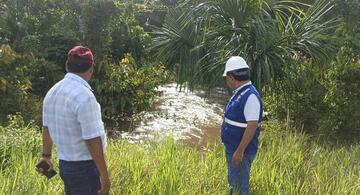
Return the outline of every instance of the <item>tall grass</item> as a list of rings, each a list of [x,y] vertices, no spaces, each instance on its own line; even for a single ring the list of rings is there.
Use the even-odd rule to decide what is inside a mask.
[[[252,180],[252,190],[254,194],[355,194],[360,194],[360,143],[353,145],[336,145],[322,141],[317,140],[314,138],[311,139],[308,135],[301,133],[285,132],[281,126],[276,124],[270,124],[266,129],[261,138],[260,151],[253,165]]]
[[[360,194],[360,144],[348,146],[337,146],[320,144],[305,134],[288,132],[284,132],[279,124],[269,124],[262,133],[260,150],[253,164],[251,183],[252,194]],[[125,141],[110,141],[107,153],[108,165],[110,170],[112,183],[112,194],[227,194],[226,167],[224,153],[222,145],[218,143],[208,146],[204,152],[175,142],[170,138],[160,142],[151,141],[140,144],[132,144]],[[35,127],[24,124],[16,127],[19,132],[23,130],[24,134],[10,134],[9,127],[0,127],[1,145],[6,143],[2,140],[7,138],[7,150],[0,150],[1,169],[0,178],[0,194],[62,194],[63,188],[59,175],[49,181],[35,173],[34,168],[40,149],[40,135]],[[39,138],[29,137],[24,137],[25,132],[32,132]],[[34,140],[31,142],[23,142],[19,140]],[[33,141],[37,147],[31,147]],[[53,159],[57,168],[57,160]],[[17,142],[24,144],[19,146]]]

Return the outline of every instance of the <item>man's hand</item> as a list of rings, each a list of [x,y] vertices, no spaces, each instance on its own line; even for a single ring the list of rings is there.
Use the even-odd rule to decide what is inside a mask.
[[[41,168],[35,168],[35,169],[38,173],[43,174],[43,172],[48,171],[53,169],[53,164],[51,158],[52,157],[43,157],[37,162],[39,163],[44,161],[49,165],[49,169],[48,170],[44,170]]]
[[[234,154],[233,153],[232,163],[237,166],[242,162],[244,154],[244,152],[248,145],[251,141],[252,140],[257,128],[258,128],[258,122],[256,121],[247,121],[247,126],[244,133],[240,143]]]
[[[239,166],[243,159],[244,152],[242,151],[236,150],[233,155],[232,159],[232,163],[236,166]]]
[[[40,168],[41,169],[36,168],[36,171],[39,173],[43,174],[43,172],[54,169],[53,168],[53,164],[51,159],[51,155],[52,147],[53,143],[50,135],[49,130],[47,126],[43,126],[42,139],[42,145],[43,143],[42,150],[42,156],[40,159],[38,163],[45,161],[49,166],[49,168],[48,170],[44,170]]]
[[[105,156],[103,152],[102,143],[102,141],[100,137],[96,137],[88,140],[85,140],[87,147],[95,163],[100,174],[100,178],[101,188],[98,192],[98,194],[103,195],[107,193],[108,193],[111,184],[109,178],[106,164],[105,160]]]
[[[98,192],[99,195],[104,195],[108,193],[110,189],[111,184],[110,181],[108,174],[102,174],[104,175],[100,175],[100,178],[101,188]]]

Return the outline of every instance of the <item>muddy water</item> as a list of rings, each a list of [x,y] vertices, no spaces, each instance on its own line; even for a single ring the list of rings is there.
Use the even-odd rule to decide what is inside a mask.
[[[153,108],[140,114],[130,130],[121,132],[120,137],[135,142],[147,139],[162,139],[168,136],[173,136],[175,140],[179,140],[191,146],[198,147],[202,147],[209,143],[219,141],[219,135],[222,116],[223,108],[229,96],[227,92],[220,89],[214,90],[209,93],[201,90],[195,90],[194,92],[184,91],[179,91],[176,86],[176,84],[169,84],[167,85],[161,86],[157,89],[160,95],[155,100]]]

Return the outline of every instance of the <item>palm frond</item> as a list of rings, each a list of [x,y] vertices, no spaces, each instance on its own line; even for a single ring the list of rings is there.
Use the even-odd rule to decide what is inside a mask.
[[[251,66],[252,71],[251,78],[260,87],[275,79],[280,79],[284,76],[284,67],[289,64],[299,56],[314,60],[324,60],[329,59],[329,54],[332,48],[327,41],[329,32],[336,26],[336,20],[329,20],[324,17],[332,8],[331,3],[325,0],[319,0],[311,6],[297,1],[235,0],[208,0],[196,6],[178,8],[169,12],[163,28],[157,29],[155,35],[155,47],[160,55],[170,60],[173,64],[178,63],[180,67],[178,74],[181,82],[188,81],[193,83],[217,86],[222,80],[221,74],[226,60],[232,55],[239,55],[245,58]]]

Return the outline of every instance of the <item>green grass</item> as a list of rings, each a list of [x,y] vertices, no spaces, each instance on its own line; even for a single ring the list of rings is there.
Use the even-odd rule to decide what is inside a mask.
[[[265,128],[268,129],[262,135],[261,149],[253,166],[252,179],[252,189],[255,194],[355,194],[360,194],[360,144],[354,145],[342,146],[331,144],[324,144],[323,140],[321,145],[319,140],[313,140],[308,136],[302,133],[285,133],[279,125],[273,124]]]
[[[253,165],[251,181],[252,194],[360,194],[360,144],[347,146],[339,146],[319,144],[308,136],[300,133],[284,132],[279,124],[268,124],[262,133],[260,150]],[[161,142],[147,142],[140,144],[132,144],[125,141],[110,141],[107,152],[107,156],[112,182],[112,194],[227,194],[226,168],[223,148],[221,144],[209,145],[205,152],[184,146],[175,142],[170,138]],[[49,181],[34,172],[34,166],[38,158],[40,139],[40,134],[36,133],[39,139],[32,138],[31,142],[25,144],[16,137],[22,135],[13,131],[17,129],[26,132],[36,130],[33,126],[19,126],[0,128],[1,144],[7,144],[8,147],[0,147],[1,166],[0,179],[0,194],[62,194],[62,182],[59,175]],[[16,140],[22,144],[17,147]],[[24,136],[22,140],[31,139]]]

